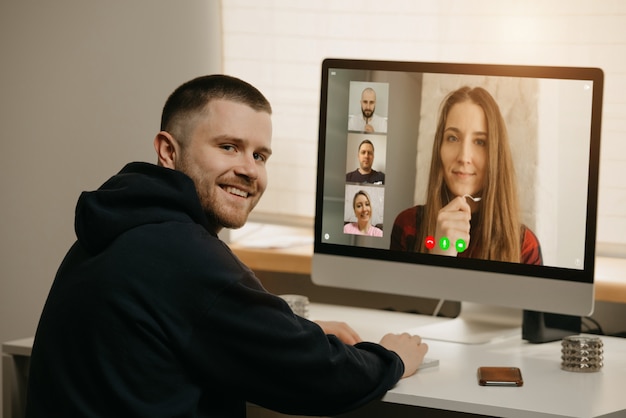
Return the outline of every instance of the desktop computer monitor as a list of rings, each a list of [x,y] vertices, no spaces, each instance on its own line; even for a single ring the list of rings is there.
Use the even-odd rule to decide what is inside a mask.
[[[312,281],[319,285],[455,301],[465,303],[578,316],[589,315],[593,310],[593,289],[603,76],[601,69],[591,68],[327,59],[322,66],[314,246]]]

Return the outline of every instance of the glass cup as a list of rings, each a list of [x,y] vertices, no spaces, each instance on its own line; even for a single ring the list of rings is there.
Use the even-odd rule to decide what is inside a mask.
[[[294,313],[304,318],[308,318],[309,314],[309,301],[308,297],[302,295],[292,294],[284,294],[279,296],[286,301]]]

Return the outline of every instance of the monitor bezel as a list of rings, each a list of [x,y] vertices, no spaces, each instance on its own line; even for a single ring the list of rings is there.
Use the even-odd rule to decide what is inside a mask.
[[[404,294],[405,292],[371,281],[359,284],[332,273],[332,269],[342,268],[339,264],[347,262],[351,271],[360,270],[358,263],[369,266],[364,272],[378,270],[382,265],[387,272],[396,269],[410,275],[419,270],[437,276],[453,275],[462,270],[490,278],[484,283],[480,281],[479,286],[488,286],[492,281],[505,280],[501,292],[511,288],[511,283],[520,277],[529,278],[528,283],[539,281],[538,286],[547,285],[545,279],[556,280],[554,284],[565,283],[580,283],[581,292],[586,295],[594,293],[586,285],[593,285],[595,262],[601,119],[603,84],[603,72],[600,68],[455,63],[364,60],[331,58],[323,61],[320,103],[317,177],[313,269],[312,279],[315,284]],[[582,269],[548,266],[538,266],[464,258],[436,256],[428,254],[412,253],[323,242],[322,233],[323,200],[325,168],[327,109],[329,72],[333,69],[389,71],[495,76],[590,80],[593,84],[588,177],[586,237],[584,253],[585,257]],[[417,296],[450,298],[450,289],[434,289],[422,286],[407,293]],[[594,304],[582,303],[582,311],[588,312]],[[460,291],[456,300],[465,300],[467,291]],[[553,311],[573,311],[569,308],[554,308]],[[474,301],[484,298],[475,295],[468,298]],[[455,285],[452,277],[445,285]],[[516,291],[525,292],[523,283]],[[529,308],[525,302],[521,308]],[[412,289],[408,282],[403,285]],[[545,310],[544,302],[540,307]]]

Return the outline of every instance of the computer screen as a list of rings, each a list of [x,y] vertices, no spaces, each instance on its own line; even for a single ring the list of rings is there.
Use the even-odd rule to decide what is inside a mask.
[[[314,247],[312,282],[329,286],[583,316],[593,311],[593,288],[603,75],[601,69],[589,68],[327,59],[322,65]]]

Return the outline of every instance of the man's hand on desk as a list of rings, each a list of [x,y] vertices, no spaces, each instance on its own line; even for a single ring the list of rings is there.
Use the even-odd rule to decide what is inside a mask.
[[[387,334],[380,340],[380,345],[398,354],[404,363],[405,369],[404,373],[402,377],[407,377],[415,374],[419,366],[422,362],[428,350],[428,346],[426,343],[422,343],[421,337],[406,333],[401,334]]]
[[[428,345],[421,342],[421,337],[408,334],[409,333],[397,334],[385,334],[379,344],[387,349],[394,352],[399,355],[403,362],[405,367],[403,378],[415,374],[419,366],[422,362],[428,350]],[[327,334],[331,334],[337,336],[343,343],[353,345],[362,341],[361,337],[349,325],[344,322],[334,321],[315,321],[323,330]]]

